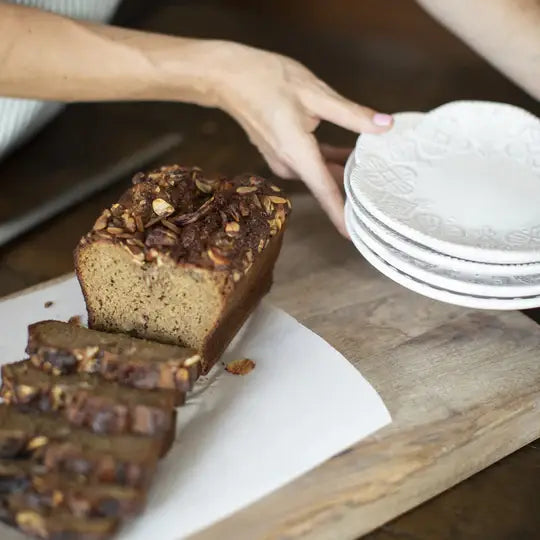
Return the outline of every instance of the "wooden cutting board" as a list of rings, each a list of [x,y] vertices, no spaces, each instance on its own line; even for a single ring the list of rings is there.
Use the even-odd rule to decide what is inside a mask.
[[[346,241],[339,239],[311,198],[302,195],[294,200],[293,219],[278,266],[272,300],[339,349],[364,374],[382,396],[393,417],[393,424],[285,487],[194,537],[198,540],[233,539],[355,539],[452,486],[540,436],[540,327],[521,313],[474,311],[429,300],[398,286],[372,269]],[[330,399],[340,388],[329,388],[323,399]]]
[[[394,419],[391,425],[285,487],[191,538],[195,540],[322,539],[353,539],[372,530],[470,476],[540,436],[540,326],[520,313],[474,311],[429,300],[394,284],[371,268],[346,240],[339,238],[311,197],[302,194],[293,200],[293,218],[275,276],[271,299],[338,349],[364,374],[382,396]],[[329,388],[323,399],[330,399],[340,388]],[[0,524],[0,538],[7,530]]]

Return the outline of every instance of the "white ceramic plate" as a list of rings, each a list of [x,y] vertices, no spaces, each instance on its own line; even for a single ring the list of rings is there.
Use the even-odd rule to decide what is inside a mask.
[[[426,114],[412,113],[397,114],[394,128],[384,135],[361,135],[355,150],[355,163],[350,173],[351,188],[356,198],[374,217],[400,234],[436,251],[471,261],[502,264],[540,262],[540,120],[531,114],[510,105],[482,102],[454,102],[438,108]]]
[[[349,202],[347,202],[346,212],[348,222],[362,242],[373,252],[395,268],[432,286],[438,287],[464,294],[469,294],[487,297],[515,298],[540,295],[540,275],[518,277],[508,276],[488,276],[455,271],[419,260],[400,251],[376,237],[356,216]]]
[[[368,228],[373,235],[402,252],[422,261],[452,271],[463,272],[485,276],[509,276],[514,277],[540,274],[540,263],[518,264],[491,264],[465,260],[440,253],[404,237],[386,226],[370,214],[359,202],[355,197],[350,186],[350,172],[354,159],[354,154],[351,154],[345,167],[344,181],[347,197],[357,218]]]
[[[368,248],[357,235],[350,223],[346,219],[346,225],[352,240],[357,249],[372,266],[397,283],[413,291],[433,299],[452,304],[477,309],[510,310],[530,309],[540,307],[540,296],[510,299],[506,298],[489,298],[478,296],[460,294],[440,288],[433,287],[398,270],[385,261]]]

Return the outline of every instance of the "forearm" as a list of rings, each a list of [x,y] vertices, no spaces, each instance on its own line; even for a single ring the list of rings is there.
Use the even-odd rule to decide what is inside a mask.
[[[187,101],[210,106],[216,105],[215,89],[218,85],[220,65],[220,42],[188,39],[142,32],[72,20],[39,10],[0,3],[0,95],[16,97],[63,101],[130,100],[172,100]]]
[[[540,0],[417,0],[424,8],[473,48],[488,61],[536,98],[540,100]]]

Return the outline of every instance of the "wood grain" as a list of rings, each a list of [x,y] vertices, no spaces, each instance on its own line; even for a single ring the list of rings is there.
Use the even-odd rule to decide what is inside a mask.
[[[315,205],[306,197],[297,197],[294,202],[294,217],[278,267],[272,300],[337,347],[362,372],[381,394],[393,417],[392,425],[284,488],[194,537],[198,540],[220,538],[251,539],[318,539],[355,538],[380,526],[530,442],[540,435],[540,365],[537,360],[540,347],[540,327],[523,315],[515,312],[480,312],[438,303],[402,289],[377,273],[351,247],[337,237]]]

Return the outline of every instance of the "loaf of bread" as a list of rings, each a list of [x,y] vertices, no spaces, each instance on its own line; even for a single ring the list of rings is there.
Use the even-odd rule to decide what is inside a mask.
[[[278,187],[259,177],[246,175],[230,179],[209,179],[197,168],[175,166],[162,167],[148,174],[138,173],[133,179],[133,186],[111,208],[104,211],[95,224],[92,231],[82,238],[75,252],[76,271],[86,302],[90,327],[100,330],[125,333],[166,343],[191,347],[202,353],[203,373],[209,370],[271,285],[274,264],[279,253],[290,206]]]
[[[182,403],[186,391],[190,390],[200,371],[200,355],[191,349],[151,342],[123,335],[106,333],[59,321],[42,321],[29,326],[29,333],[27,351],[33,364],[41,369],[57,375],[79,372],[98,374],[105,379],[141,389],[162,389],[177,390],[177,404]]]
[[[114,483],[136,487],[146,486],[152,477],[158,460],[164,449],[171,443],[170,436],[146,437],[131,435],[114,435],[102,436],[88,430],[74,427],[61,417],[55,414],[30,411],[23,411],[16,407],[0,404],[0,459],[30,458],[44,465],[47,471],[63,471],[87,476],[97,481]]]
[[[81,427],[88,427],[97,433],[105,434],[132,433],[151,436],[167,433],[175,429],[175,395],[173,390],[142,390],[103,380],[100,376],[84,373],[78,373],[56,376],[41,370],[34,366],[29,359],[15,363],[3,365],[1,369],[2,379],[0,394],[6,404],[30,406],[45,412],[57,411],[72,424]]]
[[[145,502],[145,491],[126,486],[103,483],[97,483],[91,479],[82,476],[60,472],[48,472],[44,466],[30,460],[22,459],[0,460],[0,496],[9,502],[44,510],[50,510],[54,508],[61,508],[78,517],[105,517],[124,518],[135,515],[143,509]]]

